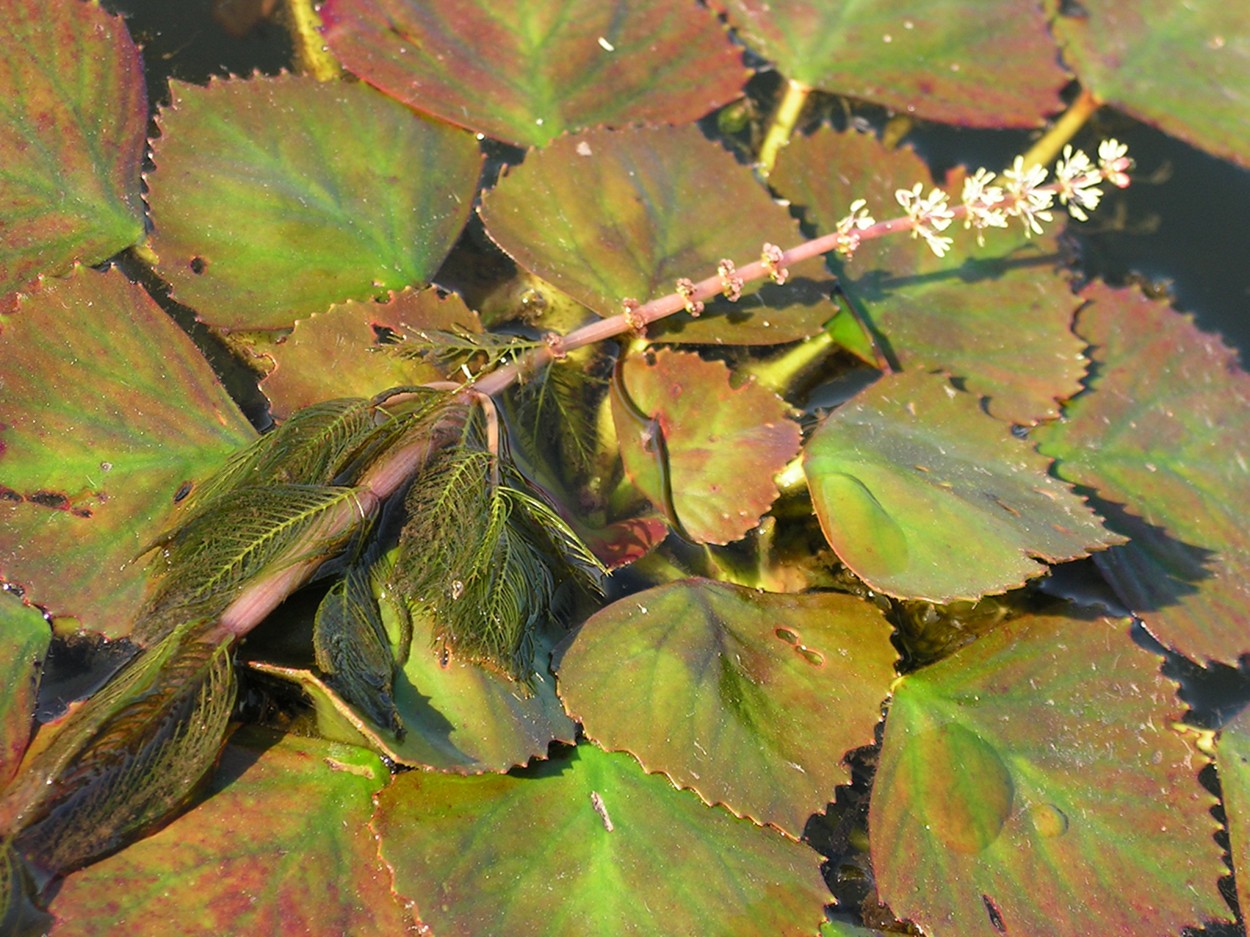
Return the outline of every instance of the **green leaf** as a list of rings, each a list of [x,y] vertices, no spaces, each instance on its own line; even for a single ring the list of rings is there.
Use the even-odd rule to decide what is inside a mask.
[[[364,85],[282,76],[212,82],[207,88],[172,82],[172,103],[160,113],[161,136],[152,145],[156,170],[149,178],[157,269],[173,286],[176,296],[210,323],[231,328],[277,328],[348,299],[365,299],[430,280],[465,224],[474,196],[481,162],[475,140],[465,132],[420,117]]]
[[[722,257],[742,264],[758,259],[765,241],[789,248],[804,239],[787,210],[772,199],[747,169],[693,126],[587,132],[561,138],[515,167],[483,198],[481,214],[491,237],[520,265],[605,317],[621,313],[623,298],[645,301],[674,292],[677,278],[701,279],[715,274]],[[819,258],[792,266],[790,279],[784,287],[749,285],[739,302],[711,301],[697,321],[682,313],[653,334],[667,342],[767,345],[792,341],[814,334],[837,312],[828,295],[834,284]]]
[[[1238,901],[1241,907],[1250,907],[1250,708],[1243,708],[1232,720],[1221,728],[1217,743],[1216,758],[1229,841]]]
[[[843,287],[894,364],[904,370],[943,370],[962,380],[970,391],[988,396],[989,413],[1024,426],[1059,414],[1059,403],[1079,392],[1086,365],[1082,343],[1070,330],[1078,302],[1061,267],[1058,242],[1054,233],[1025,237],[1023,227],[1014,222],[1012,230],[987,229],[984,248],[978,246],[972,233],[953,227],[946,232],[957,240],[950,254],[940,259],[921,241],[896,235],[863,243],[850,261],[839,264]],[[809,137],[797,137],[781,153],[769,181],[797,206],[801,206],[808,221],[822,231],[834,230],[854,199],[864,198],[872,215],[881,221],[901,214],[893,193],[929,179],[929,170],[910,149],[887,150],[869,135],[821,129]],[[957,194],[960,184],[957,176],[946,189]]]
[[[800,429],[788,416],[789,407],[772,391],[751,381],[733,387],[731,371],[721,362],[705,361],[694,353],[662,349],[647,357],[629,356],[620,364],[620,380],[610,402],[626,472],[643,493],[695,542],[723,544],[738,540],[757,525],[779,494],[774,478],[799,451]]]
[[[832,799],[835,784],[850,782],[841,759],[850,748],[869,744],[894,672],[890,628],[874,605],[849,595],[830,593],[803,595],[768,594],[707,580],[685,580],[632,595],[597,613],[572,637],[558,664],[560,696],[591,738],[609,750],[628,750],[650,771],[663,771],[679,786],[694,789],[706,802],[725,804],[736,814],[774,825],[798,839],[807,819]]]
[[[0,593],[0,684],[6,691],[0,699],[0,791],[14,776],[31,736],[40,669],[52,636],[50,626],[38,609],[23,605],[19,599],[11,594]]]
[[[1230,117],[1250,110],[1250,59],[1245,50],[1250,38],[1250,8],[1209,2],[1182,8],[1165,0],[1152,0],[1127,5],[1111,0],[1082,0],[1079,16],[1053,10],[1053,29],[1062,46],[1064,59],[1075,69],[1081,82],[1098,100],[1184,141],[1244,167],[1250,167],[1250,130],[1244,121]]]
[[[543,145],[567,132],[601,124],[687,123],[738,97],[748,74],[735,47],[712,15],[693,4],[674,4],[665,0],[617,0],[608,4],[591,0],[520,0],[504,8],[479,0],[467,0],[447,7],[410,0],[332,0],[322,9],[326,41],[344,66],[410,106],[487,135],[520,145]]]
[[[377,843],[368,826],[375,793],[386,784],[387,771],[374,754],[336,743],[289,737],[277,739],[256,729],[236,735],[224,754],[207,799],[155,835],[66,879],[50,908],[58,919],[52,935],[91,937],[115,934],[120,919],[135,937],[168,937],[171,927],[188,936],[297,933],[320,937],[339,937],[344,934],[400,934],[416,929],[410,912],[400,906],[390,891],[388,871],[377,857]]]
[[[593,935],[660,934],[742,935],[814,933],[827,897],[815,853],[771,830],[759,828],[673,788],[664,777],[644,774],[632,758],[584,746],[513,776],[458,777],[418,772],[402,775],[381,795],[377,822],[384,858],[395,871],[395,891],[417,903],[425,921],[438,933],[556,937]],[[483,887],[483,869],[490,869],[490,887]]]
[[[181,496],[229,453],[255,436],[194,345],[146,294],[119,274],[79,270],[65,280],[49,281],[21,301],[16,315],[0,318],[0,442],[0,577],[23,588],[30,599],[58,614],[73,615],[85,626],[114,637],[128,634],[141,602],[145,582],[144,565],[134,560]]]
[[[4,29],[0,31],[0,205],[0,296],[32,284],[37,275],[61,275],[76,262],[96,264],[137,241],[144,232],[139,170],[144,153],[147,107],[140,56],[122,21],[93,3],[43,3],[36,0],[15,0],[4,6]]]
[[[290,337],[267,352],[275,368],[262,382],[262,388],[271,403],[271,411],[278,420],[302,408],[336,396],[372,396],[387,388],[403,385],[415,385],[446,378],[446,372],[428,362],[398,355],[398,346],[380,344],[379,330],[402,336],[419,330],[444,329],[478,332],[482,328],[476,316],[455,293],[441,297],[437,290],[405,290],[391,295],[385,303],[351,301],[297,322]]]
[[[1093,346],[1094,367],[1088,390],[1067,408],[1065,420],[1035,431],[1042,452],[1057,459],[1059,476],[1096,492],[1095,506],[1107,517],[1111,528],[1131,540],[1095,558],[1123,602],[1144,618],[1148,628],[1163,642],[1192,657],[1229,660],[1249,650],[1250,551],[1243,506],[1250,502],[1250,467],[1242,445],[1250,430],[1250,377],[1237,365],[1237,356],[1217,338],[1200,332],[1190,319],[1132,289],[1118,290],[1093,284],[1081,294],[1088,304],[1079,315],[1078,330]]]
[[[135,658],[100,691],[68,714],[59,726],[46,726],[25,761],[19,776],[0,801],[0,828],[17,833],[16,846],[43,872],[58,875],[116,850],[130,839],[179,809],[218,756],[233,709],[236,688],[231,650],[174,635]],[[44,742],[43,732],[54,733]]]
[[[968,0],[934,0],[921,4],[906,0],[866,3],[830,4],[814,0],[789,0],[781,5],[758,0],[715,0],[712,6],[725,10],[731,24],[752,50],[775,62],[778,70],[789,79],[849,97],[866,99],[902,113],[956,125],[983,127],[1037,127],[1044,115],[1061,110],[1060,92],[1070,79],[1058,60],[1041,10],[1030,0],[1001,0],[991,5]]]
[[[929,933],[997,937],[1007,933],[1087,936],[1092,921],[1104,933],[1176,933],[1184,925],[1228,916],[1215,882],[1224,871],[1209,812],[1214,800],[1197,781],[1201,761],[1171,725],[1180,713],[1173,686],[1159,674],[1159,660],[1132,645],[1127,621],[1037,617],[1013,619],[946,660],[900,679],[887,719],[869,815],[872,858],[881,900]]]
[[[922,598],[940,604],[1004,591],[1046,571],[1044,564],[1071,560],[1120,540],[1102,527],[1097,516],[1065,485],[1047,474],[1049,462],[997,421],[983,414],[972,395],[958,392],[943,378],[916,372],[885,376],[830,415],[807,443],[803,464],[816,512],[829,543],[847,566],[876,590],[899,597]]]

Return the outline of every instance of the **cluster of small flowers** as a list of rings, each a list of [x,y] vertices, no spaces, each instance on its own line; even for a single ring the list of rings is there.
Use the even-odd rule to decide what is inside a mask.
[[[1122,189],[1129,184],[1128,172],[1132,164],[1125,145],[1113,139],[1100,143],[1097,165],[1084,153],[1067,146],[1055,170],[1055,182],[1046,184],[1047,169],[1037,165],[1025,167],[1023,157],[1017,156],[1011,168],[1002,172],[1002,185],[994,184],[998,175],[981,168],[964,180],[960,206],[951,207],[948,194],[934,187],[925,197],[922,183],[896,191],[895,198],[906,214],[913,237],[922,238],[939,258],[945,255],[954,241],[942,233],[961,215],[966,228],[976,229],[978,243],[984,243],[985,228],[1006,228],[1010,218],[1020,218],[1027,235],[1043,233],[1041,223],[1053,221],[1050,209],[1056,197],[1075,219],[1085,221],[1104,195],[1098,184],[1104,181]],[[837,251],[848,257],[859,247],[862,232],[876,224],[862,199],[852,203],[849,214],[836,227]]]

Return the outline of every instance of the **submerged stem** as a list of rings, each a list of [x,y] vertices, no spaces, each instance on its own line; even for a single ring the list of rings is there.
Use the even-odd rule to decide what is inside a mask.
[[[785,89],[771,119],[759,153],[757,168],[761,177],[767,178],[775,167],[776,161],[781,149],[788,144],[804,106],[813,88],[790,78],[786,84]]]

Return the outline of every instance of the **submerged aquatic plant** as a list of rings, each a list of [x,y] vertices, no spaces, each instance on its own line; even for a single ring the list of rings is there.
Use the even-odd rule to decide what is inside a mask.
[[[1130,178],[1126,145],[1108,138],[1093,157],[1066,142],[1097,104],[1085,91],[1051,133],[1002,172],[959,170],[934,185],[912,152],[831,127],[831,110],[794,132],[815,86],[875,97],[813,64],[855,30],[802,6],[769,12],[735,0],[721,12],[741,42],[788,75],[773,119],[749,116],[767,93],[751,85],[721,22],[697,4],[527,6],[504,17],[477,3],[442,11],[413,0],[330,0],[320,44],[307,3],[289,4],[301,73],[170,85],[141,200],[142,63],[120,20],[81,0],[17,4],[5,61],[29,55],[33,79],[10,78],[14,175],[0,185],[0,221],[14,235],[0,252],[0,376],[7,392],[0,483],[0,572],[13,596],[0,604],[9,685],[0,796],[4,932],[92,932],[125,920],[212,920],[214,932],[256,932],[295,907],[313,932],[389,932],[427,924],[440,933],[841,933],[861,924],[948,934],[1164,930],[1227,915],[1197,751],[1175,730],[1176,692],[1120,619],[1046,596],[1035,583],[1059,565],[1094,555],[1114,592],[1165,642],[1199,658],[1236,656],[1245,548],[1218,512],[1244,480],[1198,456],[1248,385],[1225,351],[1163,305],[1096,284],[1073,296],[1050,225],[1061,208],[1082,222]],[[1012,59],[1022,83],[980,112],[965,90],[881,102],[963,125],[1031,125],[1058,106],[1062,81],[1048,27],[1030,5]],[[126,662],[65,712],[47,712],[31,738],[32,668],[85,630],[125,647]],[[236,399],[265,394],[258,437],[201,354],[253,367]],[[1150,461],[1118,452],[1136,400],[1155,408]],[[1165,374],[1176,351],[1228,379],[1204,398]],[[22,154],[54,147],[55,127],[84,144],[60,147],[55,199]],[[1002,50],[967,31],[945,41],[989,73]],[[266,896],[252,910],[196,911],[217,890]],[[171,298],[194,311],[193,343],[162,309]],[[1240,815],[1232,769],[1224,797],[1233,833]],[[934,38],[905,18],[899,45]],[[805,238],[779,197],[824,235]],[[1172,799],[1165,825],[1150,800],[1161,789]],[[755,172],[727,151],[747,146]]]

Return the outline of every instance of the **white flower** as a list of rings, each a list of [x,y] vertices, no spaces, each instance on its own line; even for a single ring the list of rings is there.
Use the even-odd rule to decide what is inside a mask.
[[[1048,210],[1055,195],[1049,188],[1042,188],[1048,171],[1043,167],[1035,164],[1025,169],[1023,156],[1016,156],[1012,167],[1003,173],[1005,183],[1004,189],[1007,197],[1004,209],[1007,215],[1021,218],[1027,235],[1040,234],[1043,230],[1038,221],[1050,222],[1054,218]]]
[[[961,197],[961,201],[966,210],[964,227],[976,229],[978,244],[984,244],[984,229],[988,227],[1006,227],[1008,223],[1006,212],[1003,206],[1005,197],[1002,187],[991,184],[997,175],[980,167],[973,175],[965,178]]]
[[[859,232],[872,226],[876,223],[866,208],[866,200],[859,199],[852,202],[850,206],[850,213],[839,221],[836,228],[836,245],[835,250],[846,257],[850,257],[858,247],[860,242]]]
[[[1102,175],[1082,150],[1074,152],[1069,144],[1064,148],[1063,157],[1055,166],[1057,194],[1061,203],[1067,205],[1070,215],[1081,221],[1089,220],[1085,209],[1094,210],[1104,194],[1096,184],[1101,181]]]
[[[1104,179],[1119,188],[1124,188],[1128,186],[1130,181],[1127,171],[1132,168],[1133,162],[1127,155],[1127,146],[1112,138],[1101,142],[1098,149],[1099,169]]]
[[[952,239],[938,234],[950,225],[954,217],[946,193],[934,187],[926,198],[922,196],[923,185],[917,182],[911,190],[900,189],[895,192],[896,199],[911,221],[913,236],[923,238],[938,257],[942,257],[953,243]]]

